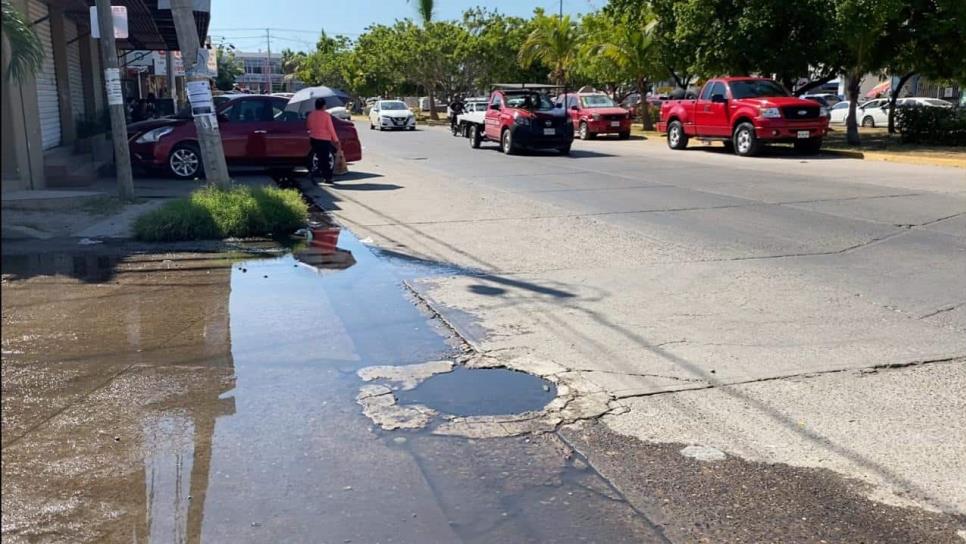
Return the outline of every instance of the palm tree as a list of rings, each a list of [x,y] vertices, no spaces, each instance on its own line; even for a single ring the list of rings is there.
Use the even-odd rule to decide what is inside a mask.
[[[2,36],[5,43],[5,50],[9,46],[9,63],[4,75],[8,79],[20,80],[35,73],[41,67],[44,57],[44,52],[41,42],[31,26],[29,20],[7,0],[2,0]]]
[[[424,26],[432,21],[434,9],[434,0],[418,0],[417,10]]]
[[[566,82],[569,69],[575,62],[580,35],[577,25],[571,21],[570,16],[558,17],[549,17],[539,12],[532,20],[533,29],[522,45],[518,53],[518,60],[523,67],[529,67],[538,62],[551,68],[550,78],[556,85],[562,85]]]
[[[600,55],[610,60],[625,74],[632,79],[639,94],[643,129],[653,131],[653,123],[649,113],[649,105],[645,98],[648,86],[654,75],[661,70],[657,49],[653,35],[657,20],[649,13],[642,22],[616,21],[610,34],[612,39],[603,43],[591,44],[591,54]]]

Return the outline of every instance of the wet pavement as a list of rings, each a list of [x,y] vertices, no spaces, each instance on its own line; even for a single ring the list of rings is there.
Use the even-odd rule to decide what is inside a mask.
[[[125,252],[123,247],[88,249],[71,254],[43,252],[3,257],[3,333],[2,534],[4,542],[663,542],[664,534],[555,434],[481,440],[436,436],[426,431],[381,431],[364,416],[354,399],[363,381],[355,374],[360,368],[458,358],[467,348],[413,299],[400,280],[440,272],[378,256],[343,231],[338,246],[320,254],[307,247],[282,256],[206,253],[145,254]],[[553,386],[528,375],[502,370],[455,369],[399,394],[403,401],[428,404],[443,412],[466,415],[537,409],[555,396]]]

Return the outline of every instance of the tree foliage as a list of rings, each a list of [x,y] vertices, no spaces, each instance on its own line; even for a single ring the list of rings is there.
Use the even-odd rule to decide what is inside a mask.
[[[231,48],[219,45],[216,49],[217,73],[215,84],[218,89],[224,91],[229,91],[233,89],[237,77],[243,73],[244,69],[241,62],[236,57]]]
[[[581,38],[580,30],[577,24],[568,16],[560,17],[548,16],[541,10],[537,10],[532,21],[532,28],[527,36],[518,53],[519,62],[524,67],[529,67],[539,63],[550,68],[549,78],[557,85],[562,85],[566,82],[575,62]]]
[[[8,79],[21,80],[39,70],[43,62],[44,52],[40,40],[32,27],[28,18],[13,6],[9,0],[2,0],[2,37],[4,42],[3,47],[9,51],[9,63],[5,70],[4,77]]]

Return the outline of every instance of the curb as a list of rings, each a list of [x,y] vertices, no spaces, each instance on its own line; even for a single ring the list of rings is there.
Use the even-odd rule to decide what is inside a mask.
[[[867,152],[843,150],[831,149],[823,149],[822,153],[836,156],[867,160],[872,160],[910,164],[960,168],[966,168],[966,154],[961,158],[932,157],[915,154],[907,154],[871,151]]]

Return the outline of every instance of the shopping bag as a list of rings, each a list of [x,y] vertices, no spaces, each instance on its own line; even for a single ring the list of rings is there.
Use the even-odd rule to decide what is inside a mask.
[[[347,173],[348,171],[347,163],[343,152],[340,148],[336,154],[333,175],[342,175]]]

